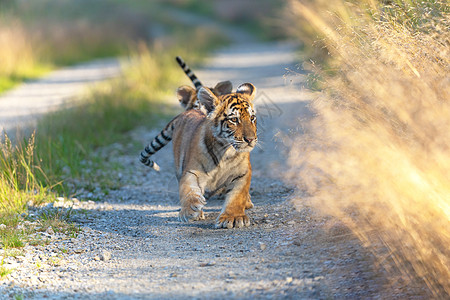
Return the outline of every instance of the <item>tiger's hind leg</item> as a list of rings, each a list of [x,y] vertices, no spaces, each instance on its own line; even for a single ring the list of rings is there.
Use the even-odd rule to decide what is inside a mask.
[[[181,209],[179,213],[179,219],[184,222],[199,220],[205,219],[203,208],[206,204],[206,200],[203,195],[202,191],[198,184],[197,176],[195,174],[187,172],[180,180],[179,194],[181,206]]]

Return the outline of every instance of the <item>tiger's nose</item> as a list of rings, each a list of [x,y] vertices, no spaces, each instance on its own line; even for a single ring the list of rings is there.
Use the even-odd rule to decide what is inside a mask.
[[[245,142],[246,142],[250,145],[255,139],[253,138],[249,138],[245,137],[243,138]]]

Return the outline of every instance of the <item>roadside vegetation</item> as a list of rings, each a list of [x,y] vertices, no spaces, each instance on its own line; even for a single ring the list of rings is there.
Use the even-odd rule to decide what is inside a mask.
[[[46,243],[39,233],[49,231],[76,234],[79,229],[70,222],[70,210],[46,209],[48,203],[63,198],[80,197],[99,188],[104,193],[121,185],[117,177],[119,165],[110,162],[108,158],[116,149],[106,149],[113,144],[122,144],[137,157],[142,145],[129,145],[129,131],[139,126],[150,127],[174,114],[174,109],[165,102],[168,96],[173,96],[178,85],[188,82],[173,58],[181,54],[192,66],[199,62],[203,54],[215,47],[223,45],[227,41],[218,33],[204,28],[193,28],[169,18],[160,10],[158,2],[101,0],[92,5],[89,1],[37,1],[14,1],[0,2],[0,39],[5,37],[4,44],[10,46],[11,50],[0,49],[0,55],[5,54],[10,69],[0,65],[0,81],[10,83],[2,85],[4,90],[24,80],[37,76],[58,66],[101,57],[120,55],[123,67],[123,76],[100,84],[88,91],[68,107],[49,114],[41,120],[32,136],[12,143],[6,134],[0,138],[0,243],[3,248],[3,256],[8,256],[8,249],[22,247],[27,244]],[[30,211],[32,207],[41,208],[38,212]],[[24,42],[18,45],[16,39]]]
[[[286,30],[287,21],[284,17],[285,15],[284,10],[287,0],[260,0],[256,2],[253,0],[233,0],[229,1],[213,0],[169,0],[165,3],[184,10],[188,10],[194,13],[212,17],[228,24],[241,27],[252,33],[257,37],[264,40],[273,40],[284,39],[288,37]]]
[[[146,15],[136,10],[129,9],[126,5],[121,5],[111,0],[90,1],[86,0],[76,1],[61,1],[39,0],[30,1],[2,0],[0,4],[0,42],[2,46],[0,50],[0,56],[2,60],[0,67],[0,93],[26,80],[38,77],[57,67],[96,58],[121,55],[127,53],[128,47],[133,41],[147,38],[148,20]]]
[[[447,1],[432,0],[424,1],[323,1],[291,1],[289,9],[293,14],[298,36],[303,40],[310,41],[305,46],[312,59],[305,67],[313,72],[312,85],[322,91],[311,106],[316,116],[309,125],[304,125],[306,133],[294,140],[290,155],[291,175],[300,188],[308,194],[309,203],[344,222],[373,252],[382,266],[392,274],[403,274],[404,284],[424,283],[432,297],[444,298],[450,294],[450,161],[449,156],[450,100],[450,47],[450,8]],[[320,49],[312,50],[313,41]]]

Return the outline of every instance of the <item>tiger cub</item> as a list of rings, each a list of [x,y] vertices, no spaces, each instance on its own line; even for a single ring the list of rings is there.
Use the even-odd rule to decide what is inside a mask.
[[[181,206],[179,214],[179,220],[184,221],[204,219],[203,208],[206,204],[206,198],[222,191],[225,195],[225,203],[215,223],[215,228],[238,228],[250,225],[250,220],[244,210],[253,207],[249,193],[251,178],[250,152],[255,146],[257,142],[256,116],[252,101],[256,93],[256,88],[250,83],[244,83],[238,87],[235,93],[217,96],[208,88],[201,86],[197,94],[197,99],[205,111],[194,109],[188,109],[174,118],[145,148],[141,155],[140,162],[159,171],[157,164],[149,157],[173,139],[173,145],[176,174],[179,184],[179,195]],[[193,89],[187,93],[178,91],[178,97],[184,101],[186,97],[193,97]]]
[[[202,107],[197,99],[197,93],[193,92],[193,88],[189,86],[182,86],[177,90],[178,99],[183,108],[187,109],[197,109],[201,110],[206,114],[206,110]],[[184,61],[180,56],[176,56],[176,60],[179,65],[190,79],[194,85],[197,92],[203,85],[187,64]],[[217,83],[215,87],[209,89],[217,96],[228,94],[232,92],[232,83],[229,81],[224,81]]]

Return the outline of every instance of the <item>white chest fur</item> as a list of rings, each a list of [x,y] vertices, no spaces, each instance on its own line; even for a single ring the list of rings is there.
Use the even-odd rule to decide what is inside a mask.
[[[219,161],[217,165],[211,166],[210,170],[202,173],[199,177],[199,183],[201,190],[205,193],[210,193],[212,194],[219,190],[226,189],[234,179],[248,172],[248,166],[247,157],[245,153],[240,153],[236,151],[233,147],[228,147],[228,148],[223,155]]]

